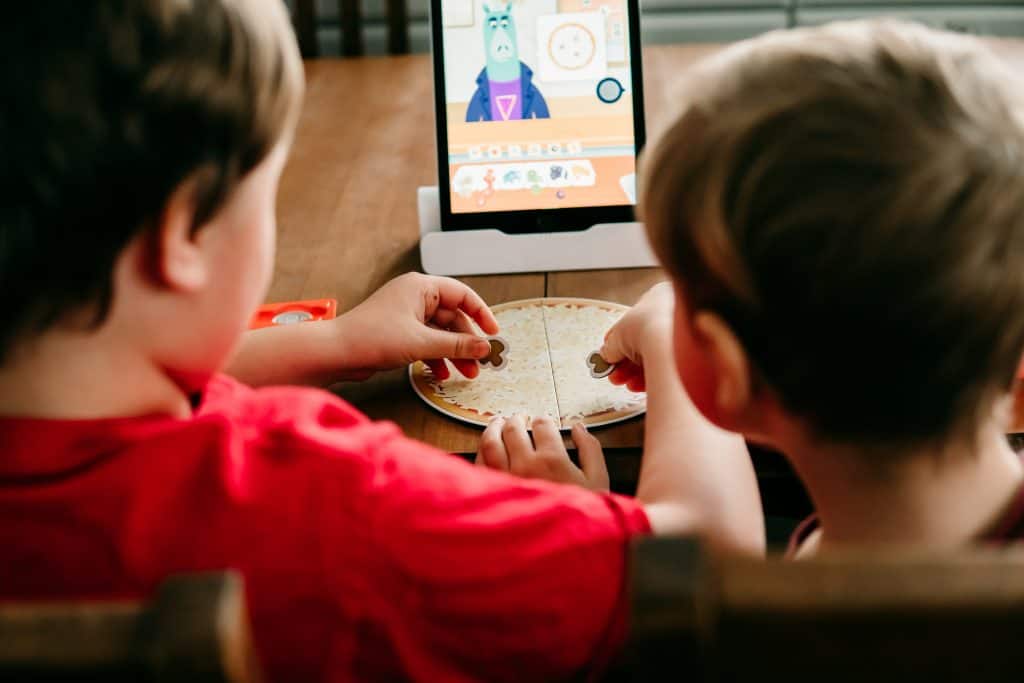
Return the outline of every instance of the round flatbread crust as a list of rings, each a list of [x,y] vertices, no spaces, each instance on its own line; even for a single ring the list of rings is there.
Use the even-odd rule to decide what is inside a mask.
[[[439,412],[462,422],[481,427],[486,426],[494,416],[492,413],[479,411],[452,403],[434,389],[430,372],[425,363],[417,362],[410,365],[408,370],[410,381],[414,391],[425,403]],[[507,302],[493,306],[492,311],[496,314],[512,309],[546,306],[595,307],[624,314],[630,307],[617,303],[583,298],[553,297],[545,297]],[[582,420],[588,427],[601,427],[617,423],[640,416],[646,411],[646,404],[626,409],[611,408],[567,421],[562,421],[561,430],[569,430],[573,422]],[[579,352],[581,366],[585,362],[586,353],[596,349],[590,348]],[[498,371],[484,369],[480,372],[504,372],[504,370]]]

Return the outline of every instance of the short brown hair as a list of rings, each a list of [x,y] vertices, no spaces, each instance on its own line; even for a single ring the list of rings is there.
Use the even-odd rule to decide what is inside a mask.
[[[685,93],[686,108],[643,161],[641,212],[657,254],[681,286],[690,308],[717,311],[732,327],[753,361],[758,377],[821,436],[837,440],[883,443],[936,440],[964,427],[975,428],[980,415],[1011,384],[1024,344],[1024,88],[979,41],[900,22],[854,22],[773,34],[730,48],[696,69]]]
[[[197,228],[213,216],[239,181],[267,155],[296,116],[303,86],[302,66],[283,4],[277,0],[33,0],[6,7],[0,62],[6,101],[0,120],[0,291],[0,360],[22,334],[44,331],[69,310],[95,304],[97,322],[102,321],[110,304],[112,266],[127,242],[155,218],[175,188],[189,176],[196,176]]]

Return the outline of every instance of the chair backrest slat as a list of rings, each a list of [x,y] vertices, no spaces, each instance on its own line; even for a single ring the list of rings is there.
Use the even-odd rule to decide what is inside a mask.
[[[317,17],[315,0],[295,0],[294,20],[296,27],[296,33],[303,58],[314,58],[319,56],[320,52],[317,31]]]
[[[252,683],[262,680],[251,640],[242,580],[233,572],[174,577],[165,582],[152,602],[0,603],[0,681],[45,680],[78,681],[94,680],[113,681],[149,680],[158,683]]]
[[[337,12],[341,41],[341,55],[346,56],[363,56],[367,50],[364,32],[366,20],[361,0],[337,0]],[[317,1],[313,0],[293,0],[293,19],[301,51],[304,58],[314,58],[320,56],[323,52],[319,43]],[[385,0],[384,5],[386,25],[387,49],[390,54],[407,54],[410,50],[409,13],[407,0]]]
[[[629,665],[639,680],[687,676],[711,681],[740,680],[751,677],[792,681],[941,680],[999,681],[1024,671],[1024,649],[1019,646],[1020,633],[1024,631],[1024,552],[1019,549],[973,551],[948,557],[901,552],[828,556],[799,562],[709,557],[694,542],[677,539],[649,539],[635,546],[632,567],[632,631],[628,647]]]
[[[407,54],[409,50],[409,34],[407,0],[387,0],[386,5],[387,21],[388,49],[390,54]]]
[[[365,44],[362,29],[363,17],[361,0],[338,0],[338,11],[341,31],[342,51],[343,56],[362,56],[365,51]]]
[[[0,671],[15,671],[28,672],[44,668],[57,672],[74,673],[122,671],[141,671],[143,655],[140,646],[139,623],[143,616],[143,606],[139,604],[119,603],[83,603],[66,605],[0,604]]]

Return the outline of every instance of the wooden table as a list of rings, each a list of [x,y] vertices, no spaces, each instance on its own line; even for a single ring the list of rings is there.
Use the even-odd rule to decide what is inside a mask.
[[[291,157],[282,179],[279,200],[279,236],[276,269],[268,301],[336,297],[342,310],[354,306],[387,280],[403,272],[419,269],[416,187],[437,183],[432,101],[432,75],[429,57],[417,56],[309,61],[306,65],[308,84],[306,101]],[[473,453],[480,431],[439,415],[421,403],[409,387],[403,371],[393,371],[361,384],[346,385],[339,392],[375,419],[395,420],[409,435],[455,453]],[[491,303],[541,296],[583,296],[630,304],[661,276],[657,270],[643,269],[473,277],[464,279]],[[692,63],[720,48],[714,44],[652,47],[644,50],[645,100],[649,130],[657,127],[672,111],[669,101],[673,81]],[[637,450],[642,444],[642,419],[595,431],[609,452],[614,477],[617,464],[635,472]],[[993,41],[997,50],[1024,70],[1024,41]],[[620,450],[627,455],[620,460],[612,456]]]

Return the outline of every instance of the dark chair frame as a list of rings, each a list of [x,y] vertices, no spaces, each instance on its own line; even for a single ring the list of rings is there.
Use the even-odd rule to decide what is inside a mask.
[[[155,598],[149,602],[0,603],[0,681],[149,681],[155,683],[257,683],[263,679],[253,649],[242,578],[235,572],[174,576],[161,585]]]
[[[616,669],[632,680],[742,681],[747,680],[830,683],[873,681],[1018,681],[1024,668],[1024,650],[1019,643],[1024,627],[1024,548],[984,549],[945,555],[899,552],[850,553],[796,561],[713,557],[694,541],[683,539],[645,539],[634,546],[631,564],[631,632],[625,656]]]
[[[360,0],[338,0],[339,21],[342,38],[342,54],[347,57],[364,55],[365,51],[365,42],[362,30],[364,20],[362,6]],[[295,0],[294,19],[301,50],[304,58],[313,58],[321,56],[321,52],[317,32],[318,25],[316,7],[316,0]],[[389,54],[407,54],[410,48],[408,19],[408,10],[406,0],[386,0],[387,40]]]

